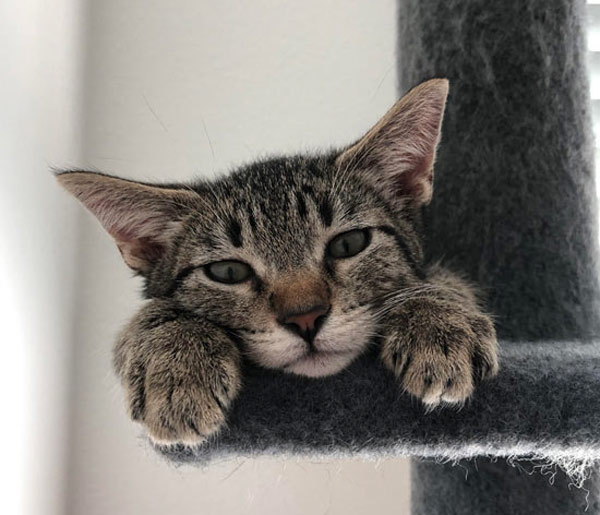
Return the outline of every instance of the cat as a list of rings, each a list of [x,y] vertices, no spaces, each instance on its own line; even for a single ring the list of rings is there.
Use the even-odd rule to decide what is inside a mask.
[[[426,266],[419,231],[421,209],[432,199],[433,168],[448,91],[448,80],[434,78],[412,89],[358,142],[341,151],[273,158],[252,163],[216,180],[179,184],[146,184],[92,172],[74,171],[57,173],[57,180],[93,213],[116,242],[126,264],[144,278],[146,303],[121,333],[114,350],[114,367],[122,382],[131,418],[144,424],[153,443],[198,445],[224,426],[228,410],[243,385],[242,355],[263,367],[316,378],[340,372],[376,341],[385,366],[396,375],[399,387],[428,406],[464,403],[479,381],[498,373],[496,334],[491,317],[482,311],[475,287],[437,264]]]

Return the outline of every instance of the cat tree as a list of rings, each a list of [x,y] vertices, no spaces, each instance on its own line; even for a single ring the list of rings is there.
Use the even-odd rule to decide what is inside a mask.
[[[600,458],[600,344],[592,340],[600,333],[600,298],[596,208],[588,88],[584,62],[584,5],[582,0],[506,0],[500,3],[480,0],[399,0],[399,73],[402,92],[430,77],[449,77],[451,86],[436,170],[434,201],[428,212],[428,248],[433,257],[443,255],[486,288],[501,340],[501,371],[498,377],[480,386],[472,400],[460,411],[446,409],[427,414],[420,404],[401,394],[393,378],[379,363],[375,354],[369,354],[337,376],[315,380],[249,368],[245,378],[245,388],[230,414],[228,429],[201,449],[174,448],[161,451],[172,460],[205,463],[214,457],[270,455],[349,456],[413,456],[412,514],[563,514],[600,512],[600,495],[593,460]],[[591,475],[583,490],[569,486],[582,470]]]

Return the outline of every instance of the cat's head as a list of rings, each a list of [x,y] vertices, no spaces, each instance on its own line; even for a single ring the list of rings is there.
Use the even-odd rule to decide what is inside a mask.
[[[115,240],[125,262],[145,279],[146,296],[153,298],[171,298],[181,309],[194,312],[238,337],[247,355],[260,365],[310,376],[321,376],[338,372],[362,352],[378,333],[378,312],[385,297],[421,281],[422,249],[414,221],[419,209],[431,199],[434,160],[448,88],[447,80],[430,80],[411,90],[359,141],[343,151],[316,156],[283,157],[253,163],[215,181],[165,185],[143,184],[92,172],[64,172],[57,179],[93,213]]]

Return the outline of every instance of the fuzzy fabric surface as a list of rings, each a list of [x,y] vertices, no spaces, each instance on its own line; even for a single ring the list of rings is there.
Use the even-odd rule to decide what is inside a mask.
[[[434,200],[427,214],[428,247],[432,257],[443,257],[486,288],[501,340],[501,373],[481,386],[463,409],[439,409],[427,414],[422,406],[401,393],[392,376],[383,369],[373,352],[337,376],[315,380],[248,368],[243,392],[232,409],[228,429],[200,449],[171,448],[160,451],[174,461],[200,463],[228,456],[289,455],[381,457],[403,455],[444,458],[458,465],[416,461],[413,471],[413,514],[545,514],[600,513],[597,483],[590,479],[580,490],[568,487],[594,472],[593,461],[600,458],[600,413],[597,394],[600,383],[600,342],[600,289],[598,279],[598,233],[588,86],[585,65],[584,0],[399,0],[399,73],[402,92],[429,77],[449,77],[450,93],[436,168]],[[529,459],[529,465],[510,466],[505,459]]]
[[[489,309],[495,315],[499,338],[513,340],[567,340],[600,336],[600,301],[598,249],[598,225],[589,90],[585,61],[584,0],[504,0],[496,3],[485,0],[399,0],[399,75],[402,92],[429,77],[447,77],[451,84],[435,171],[433,200],[428,212],[428,250],[431,255],[451,260],[489,293]]]
[[[411,495],[412,515],[472,514],[483,515],[538,515],[555,514],[566,515],[598,513],[600,509],[598,494],[599,477],[596,471],[587,483],[586,487],[581,489],[573,488],[571,480],[558,470],[543,467],[536,463],[509,463],[499,460],[491,462],[483,458],[467,462],[463,461],[458,465],[447,464],[443,465],[430,462],[414,462],[412,473],[418,479],[412,482]]]
[[[427,216],[430,255],[448,257],[489,292],[489,307],[496,317],[500,338],[539,342],[530,348],[529,364],[538,368],[538,376],[514,375],[521,359],[505,344],[503,368],[495,386],[484,386],[479,395],[504,384],[489,401],[489,411],[496,411],[498,418],[517,417],[521,430],[515,429],[514,437],[534,452],[552,435],[561,434],[567,458],[583,452],[595,458],[600,427],[588,417],[599,409],[592,397],[584,410],[555,418],[551,429],[539,427],[540,420],[548,421],[573,402],[570,398],[598,390],[600,375],[595,348],[578,343],[562,347],[556,340],[592,339],[599,335],[598,236],[588,78],[585,69],[585,2],[581,0],[506,0],[498,3],[484,0],[399,0],[399,74],[402,91],[432,75],[448,77],[451,87],[436,170],[435,195]],[[533,474],[519,473],[501,461],[491,463],[480,460],[478,468],[471,462],[459,462],[460,467],[414,462],[412,514],[551,514],[600,513],[597,474],[579,490],[568,487],[569,480],[559,472],[553,484],[537,468]],[[481,425],[481,437],[495,447],[498,427],[488,418],[488,426]],[[512,387],[521,392],[518,413],[504,405]],[[584,348],[590,351],[589,359],[571,359]],[[523,428],[532,428],[528,439],[521,438]]]
[[[577,344],[558,342],[553,344],[505,343],[501,345],[501,372],[497,377],[481,385],[474,396],[462,409],[450,408],[427,412],[421,403],[402,393],[392,374],[383,369],[374,353],[368,354],[342,373],[327,378],[313,379],[249,367],[242,392],[228,418],[228,428],[206,446],[195,449],[176,447],[161,449],[166,456],[175,460],[202,463],[231,456],[294,455],[337,457],[361,455],[372,458],[407,455],[453,459],[480,456],[532,456],[553,461],[575,472],[578,465],[593,458],[600,459],[600,410],[590,409],[596,403],[600,375],[600,344]]]

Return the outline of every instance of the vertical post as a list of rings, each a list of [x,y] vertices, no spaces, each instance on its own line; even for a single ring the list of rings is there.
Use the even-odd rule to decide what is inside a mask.
[[[597,211],[588,84],[585,67],[584,0],[505,0],[497,3],[486,0],[399,0],[399,75],[402,92],[429,77],[447,77],[450,81],[450,93],[436,169],[434,199],[426,214],[428,247],[431,257],[441,257],[470,275],[488,294],[490,310],[497,316],[497,329],[502,339],[555,341],[591,338],[600,334],[600,302]],[[417,462],[413,469],[413,514],[464,513],[578,513],[586,506],[585,491],[567,488],[566,478],[559,478],[552,487],[546,478],[525,475],[503,463],[464,464],[464,468]],[[589,513],[599,513],[597,492],[591,487]]]
[[[489,291],[490,307],[498,318],[498,329],[502,338],[559,340],[590,337],[600,333],[598,273],[597,222],[589,93],[585,67],[584,0],[507,0],[492,2],[485,0],[399,0],[399,66],[400,86],[403,91],[426,78],[445,76],[450,79],[450,93],[436,169],[434,199],[428,214],[429,227],[428,244],[432,255],[449,258]]]

